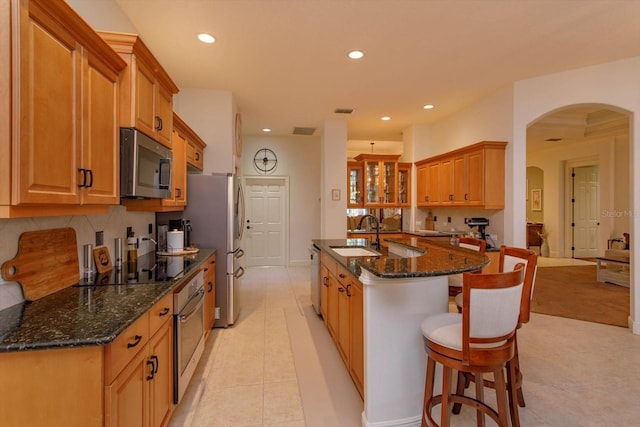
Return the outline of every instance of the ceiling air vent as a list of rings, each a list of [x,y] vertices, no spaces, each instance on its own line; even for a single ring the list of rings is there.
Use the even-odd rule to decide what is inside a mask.
[[[302,127],[294,127],[293,130],[293,134],[296,135],[307,135],[307,136],[311,135],[315,132],[316,128]]]
[[[334,111],[334,113],[339,114],[352,114],[354,110],[355,109],[345,108],[336,108]]]

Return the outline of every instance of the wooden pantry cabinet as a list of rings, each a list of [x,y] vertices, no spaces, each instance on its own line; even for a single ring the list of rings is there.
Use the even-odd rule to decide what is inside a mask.
[[[134,34],[99,31],[100,36],[121,56],[128,66],[123,75],[121,84],[120,97],[121,102],[120,117],[121,127],[134,127],[169,148],[172,148],[173,114],[173,95],[178,93],[179,89],[139,36]]]
[[[107,205],[119,203],[119,155],[118,86],[125,63],[63,0],[4,1],[0,7],[0,83],[0,155],[0,217],[37,216],[107,212]]]
[[[472,207],[486,209],[504,209],[505,173],[505,161],[504,157],[506,142],[485,141],[444,154],[416,162],[417,184],[417,205],[428,207],[444,206],[455,207]]]

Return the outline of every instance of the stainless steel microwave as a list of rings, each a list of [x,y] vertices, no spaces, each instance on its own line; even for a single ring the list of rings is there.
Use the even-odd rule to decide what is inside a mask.
[[[120,196],[126,198],[171,198],[172,151],[134,128],[120,128]]]

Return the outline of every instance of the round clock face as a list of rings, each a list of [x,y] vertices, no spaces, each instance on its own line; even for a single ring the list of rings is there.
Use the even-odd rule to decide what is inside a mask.
[[[254,166],[257,170],[266,174],[273,171],[277,164],[277,157],[275,153],[271,150],[267,148],[262,148],[257,151],[254,157]]]
[[[242,121],[240,113],[236,113],[235,120],[235,153],[237,157],[240,157],[242,153]]]

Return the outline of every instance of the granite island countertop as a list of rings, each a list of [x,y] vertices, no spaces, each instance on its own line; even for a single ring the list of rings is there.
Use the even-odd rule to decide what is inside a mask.
[[[127,282],[120,284],[105,284],[113,281],[106,279],[101,282],[99,277],[92,283],[82,282],[54,293],[38,300],[15,305],[0,311],[0,353],[5,352],[99,345],[108,344],[146,312],[163,297],[174,290],[184,279],[190,277],[207,258],[216,251],[209,249],[201,249],[197,254],[184,256],[183,270],[174,276],[160,280],[159,276],[136,277],[137,283]],[[139,262],[153,264],[156,258],[154,254],[146,258],[140,257]],[[145,271],[155,271],[152,266]],[[164,257],[172,261],[171,257]]]
[[[418,236],[405,238],[391,238],[386,240],[417,255],[409,257],[398,254],[403,251],[394,251],[393,244],[391,250],[387,247],[380,247],[379,256],[342,256],[335,252],[331,247],[363,247],[372,248],[367,239],[352,238],[348,239],[317,239],[312,241],[317,248],[328,254],[357,277],[359,277],[362,268],[383,279],[391,279],[417,277],[427,277],[457,274],[481,269],[489,263],[489,258],[485,255],[472,250],[451,245],[441,239],[433,239]]]

